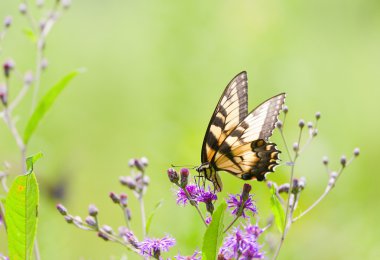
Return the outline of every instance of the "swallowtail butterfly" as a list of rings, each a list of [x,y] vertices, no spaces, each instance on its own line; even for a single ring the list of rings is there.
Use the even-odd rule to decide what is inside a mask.
[[[266,172],[273,172],[277,162],[280,151],[276,149],[276,144],[269,142],[268,140],[272,133],[285,100],[285,92],[277,95],[265,101],[248,114],[248,89],[247,73],[244,71],[234,77],[226,87],[217,105],[207,128],[202,147],[201,156],[201,160],[202,164],[196,168],[200,175],[212,182],[216,191],[222,191],[222,183],[217,171],[226,171],[241,179],[246,180],[255,179],[259,181],[264,181]]]

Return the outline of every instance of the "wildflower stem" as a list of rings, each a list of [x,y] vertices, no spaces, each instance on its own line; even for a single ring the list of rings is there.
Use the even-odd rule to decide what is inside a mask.
[[[142,196],[142,194],[140,194],[140,196],[138,200],[139,200],[141,215],[142,226],[143,232],[143,236],[145,239],[146,233],[146,220],[145,213],[144,202]]]
[[[285,138],[282,128],[279,129],[279,130],[283,141],[286,149],[289,160],[291,161],[291,154]]]
[[[237,215],[234,219],[229,225],[223,232],[224,233],[226,233],[233,225],[240,217],[242,215]]]
[[[31,112],[32,114],[36,106],[38,92],[40,87],[40,83],[42,66],[42,59],[43,53],[42,55],[43,49],[42,51],[43,45],[43,37],[40,33],[40,35],[37,41],[36,59],[35,78],[34,87],[34,91],[32,101],[32,107]]]
[[[29,89],[30,84],[24,84],[23,87],[18,94],[11,104],[9,106],[9,112],[11,113],[14,109],[19,103],[25,95]]]
[[[187,187],[183,188],[182,188],[186,195],[186,196],[189,201],[191,205],[195,207],[202,220],[206,227],[207,227],[207,224],[204,217],[203,216],[198,206],[191,197],[189,193],[186,188]]]
[[[324,199],[327,195],[335,186],[335,184],[339,177],[342,173],[345,168],[351,164],[354,158],[353,156],[348,162],[345,167],[341,166],[333,183],[331,184],[329,183],[322,195],[309,207],[299,215],[292,220],[292,222],[294,222],[298,220],[309,212]]]

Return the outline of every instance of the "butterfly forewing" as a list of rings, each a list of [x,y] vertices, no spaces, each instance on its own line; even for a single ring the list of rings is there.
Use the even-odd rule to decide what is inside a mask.
[[[219,148],[225,140],[237,126],[248,114],[248,107],[247,102],[248,98],[247,91],[247,77],[246,72],[241,72],[231,80],[224,91],[216,107],[207,129],[203,142],[201,159],[203,163],[210,162],[215,155]]]

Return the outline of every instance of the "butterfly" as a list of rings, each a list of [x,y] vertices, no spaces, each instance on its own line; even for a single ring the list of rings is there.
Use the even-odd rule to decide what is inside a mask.
[[[280,151],[276,149],[276,144],[267,141],[272,134],[280,112],[285,100],[285,93],[279,94],[267,100],[248,113],[248,88],[247,73],[244,71],[234,77],[226,87],[217,105],[207,128],[202,147],[201,156],[201,165],[195,169],[203,177],[212,182],[216,191],[222,191],[222,182],[218,173],[220,171],[226,171],[243,180],[248,180],[255,179],[259,181],[265,180],[265,174],[269,172],[273,172],[276,165],[278,165],[278,155]]]

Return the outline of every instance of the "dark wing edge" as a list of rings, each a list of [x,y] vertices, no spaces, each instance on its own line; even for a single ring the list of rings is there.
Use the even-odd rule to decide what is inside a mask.
[[[218,148],[218,143],[224,142],[225,136],[223,140],[218,139],[221,137],[215,137],[210,130],[211,127],[215,121],[218,113],[221,112],[221,113],[225,112],[223,107],[221,103],[225,97],[227,98],[236,87],[236,94],[238,95],[237,102],[239,102],[239,107],[238,118],[235,125],[230,129],[232,131],[248,114],[248,82],[247,75],[246,71],[242,71],[235,76],[227,85],[220,98],[216,106],[208,125],[203,141],[201,153],[201,162],[203,163],[208,162],[208,159],[206,147],[207,141],[212,142],[211,148],[215,150]],[[227,130],[224,127],[223,130]]]

